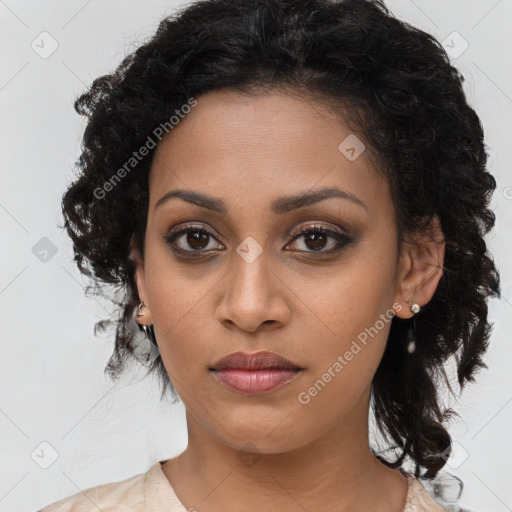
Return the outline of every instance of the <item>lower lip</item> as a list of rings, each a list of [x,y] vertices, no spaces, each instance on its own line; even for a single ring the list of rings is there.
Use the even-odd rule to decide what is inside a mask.
[[[226,369],[222,370],[213,370],[214,376],[222,383],[234,390],[244,394],[260,394],[269,392],[289,382],[300,373],[300,370],[278,369],[246,370],[238,369]]]

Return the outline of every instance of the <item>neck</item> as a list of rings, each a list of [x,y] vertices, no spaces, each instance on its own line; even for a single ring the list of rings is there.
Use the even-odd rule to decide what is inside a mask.
[[[401,512],[405,504],[407,485],[405,478],[398,470],[390,469],[378,460],[369,449],[368,436],[368,400],[356,410],[351,411],[350,418],[345,418],[326,432],[322,432],[314,440],[295,449],[282,453],[268,453],[256,448],[256,442],[244,444],[244,449],[233,448],[210,434],[187,412],[189,439],[188,447],[180,456],[165,463],[162,468],[180,500],[188,509],[193,508],[202,512],[211,512],[232,510],[235,503],[237,512],[250,512],[262,510],[278,510],[285,512],[303,509],[308,511],[329,509],[343,512],[356,509],[389,512]]]

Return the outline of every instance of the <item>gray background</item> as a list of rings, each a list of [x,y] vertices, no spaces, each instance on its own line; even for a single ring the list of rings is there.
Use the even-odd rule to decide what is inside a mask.
[[[160,20],[184,2],[108,0],[28,1],[0,0],[1,47],[0,86],[0,222],[1,234],[0,269],[1,343],[0,380],[0,511],[29,511],[98,484],[121,480],[146,471],[152,463],[180,454],[187,444],[183,405],[160,402],[158,383],[154,378],[144,378],[144,367],[136,367],[115,386],[102,373],[112,349],[112,333],[93,336],[93,323],[109,316],[113,308],[104,300],[83,295],[86,282],[74,266],[70,241],[61,229],[60,199],[72,177],[73,164],[78,156],[84,120],[73,111],[72,102],[95,77],[113,70],[124,56],[153,34]],[[427,31],[451,47],[453,62],[464,73],[466,94],[482,120],[491,154],[489,165],[499,184],[491,205],[497,216],[496,229],[487,239],[501,272],[504,299],[490,301],[490,315],[495,324],[491,346],[485,361],[490,368],[479,373],[477,384],[465,389],[459,401],[445,398],[463,418],[449,426],[456,448],[445,469],[464,480],[465,488],[462,502],[477,511],[512,511],[512,493],[510,464],[512,409],[511,363],[512,291],[510,269],[512,197],[511,150],[512,87],[511,44],[512,0],[395,0],[386,2],[395,15]]]

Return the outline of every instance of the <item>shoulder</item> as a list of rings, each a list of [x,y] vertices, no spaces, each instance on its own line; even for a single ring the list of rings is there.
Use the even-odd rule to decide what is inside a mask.
[[[121,481],[104,484],[86,489],[47,506],[37,512],[96,512],[100,510],[103,512],[144,512],[145,508],[145,495],[144,488],[147,473],[142,473]]]
[[[419,479],[409,473],[402,471],[408,482],[408,492],[405,506],[402,512],[471,512],[470,510],[461,507],[458,500],[462,492],[463,486],[462,481],[452,475],[445,474],[439,475],[435,480],[426,480],[425,484]],[[448,481],[450,485],[447,485]]]
[[[187,512],[187,510],[179,500],[162,470],[162,461],[158,461],[150,467],[146,473],[142,473],[121,481],[99,485],[85,490],[51,504],[37,512],[159,512],[163,510],[170,512]]]
[[[419,479],[410,474],[406,474],[409,486],[406,503],[403,512],[447,512],[448,510],[435,500],[427,491]]]

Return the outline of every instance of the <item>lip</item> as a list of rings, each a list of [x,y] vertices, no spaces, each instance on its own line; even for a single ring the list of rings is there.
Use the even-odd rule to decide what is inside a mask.
[[[240,370],[266,370],[273,369],[294,370],[303,369],[294,363],[277,354],[266,351],[262,351],[254,353],[247,353],[238,351],[227,355],[218,360],[210,369],[215,370],[237,369]]]
[[[294,379],[294,378],[305,369],[279,355],[271,352],[264,351],[251,354],[240,352],[229,354],[216,362],[214,366],[209,368],[217,380],[229,388],[239,393],[249,395],[269,393]]]
[[[223,384],[236,392],[248,395],[252,395],[268,393],[289,382],[297,376],[302,370],[280,369],[254,370],[224,369],[226,370],[212,370],[214,377]]]

